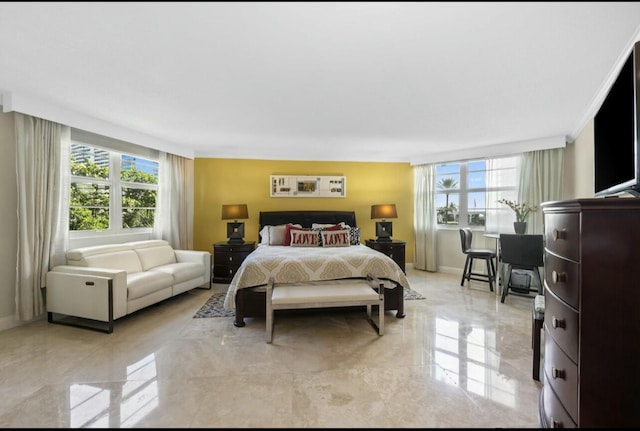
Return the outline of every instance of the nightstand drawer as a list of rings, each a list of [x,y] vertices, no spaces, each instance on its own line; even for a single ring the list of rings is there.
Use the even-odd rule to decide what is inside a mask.
[[[221,265],[214,265],[213,277],[215,281],[227,280],[224,282],[230,282],[235,275],[240,265],[235,266]]]
[[[239,266],[244,260],[251,252],[230,252],[214,251],[214,265],[221,264],[230,265],[234,265]]]

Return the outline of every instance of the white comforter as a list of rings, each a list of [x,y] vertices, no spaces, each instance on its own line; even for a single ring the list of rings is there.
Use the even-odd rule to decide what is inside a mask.
[[[234,309],[236,292],[240,289],[250,287],[265,286],[272,276],[275,283],[294,283],[342,279],[358,277],[363,278],[370,274],[380,279],[392,281],[406,288],[410,288],[408,280],[399,266],[387,255],[361,244],[347,247],[298,247],[261,245],[244,260],[230,284],[225,299],[225,309],[230,310]]]

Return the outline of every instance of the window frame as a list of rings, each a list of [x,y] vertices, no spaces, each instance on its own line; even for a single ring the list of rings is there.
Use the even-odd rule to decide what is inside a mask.
[[[128,153],[114,150],[101,146],[72,139],[70,145],[80,145],[105,151],[109,154],[109,178],[105,179],[80,176],[71,174],[71,165],[69,169],[70,180],[69,187],[72,183],[105,185],[109,187],[109,229],[72,230],[67,226],[70,240],[101,236],[148,234],[153,233],[153,226],[145,227],[127,228],[123,227],[123,214],[122,195],[123,187],[156,191],[156,205],[153,211],[157,211],[157,198],[159,194],[159,175],[157,184],[145,183],[138,183],[127,181],[121,179],[122,157],[127,156],[159,163],[159,160],[155,160],[147,156],[143,157]],[[67,207],[68,215],[70,215],[71,201]]]
[[[489,192],[504,191],[512,191],[517,193],[518,189],[518,185],[501,185],[494,187],[488,187],[485,181],[485,187],[481,188],[474,187],[472,188],[468,186],[469,170],[469,164],[480,161],[484,161],[485,165],[485,180],[489,170],[488,166],[490,161],[495,159],[510,158],[516,158],[520,156],[508,156],[497,158],[482,158],[444,162],[436,164],[436,184],[438,176],[438,168],[441,166],[459,164],[459,181],[457,189],[450,189],[458,195],[458,223],[440,223],[436,220],[436,225],[437,229],[448,230],[456,230],[467,227],[473,230],[482,231],[486,231],[486,220],[488,211],[494,209],[494,206],[488,203],[486,197]],[[485,220],[485,225],[469,224],[469,207],[468,202],[470,193],[484,192],[485,196],[485,204],[484,208]],[[434,191],[434,205],[437,210],[437,197],[445,194],[436,188]]]

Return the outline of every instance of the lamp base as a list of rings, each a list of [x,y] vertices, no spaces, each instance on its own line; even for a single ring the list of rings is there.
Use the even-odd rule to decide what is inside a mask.
[[[242,238],[238,239],[234,238],[232,238],[227,241],[227,244],[234,245],[240,245],[245,243],[245,242]]]
[[[244,222],[233,222],[227,223],[227,230],[228,244],[233,244],[237,245],[244,244]]]
[[[389,237],[379,237],[375,240],[378,242],[392,242],[392,239]]]

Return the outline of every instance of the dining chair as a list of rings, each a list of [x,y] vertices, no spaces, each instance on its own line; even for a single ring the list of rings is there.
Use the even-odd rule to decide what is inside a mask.
[[[496,271],[494,263],[494,259],[496,259],[496,251],[489,249],[472,248],[472,242],[473,234],[470,228],[459,228],[462,252],[466,255],[465,265],[462,276],[461,286],[464,286],[465,280],[472,280],[488,282],[489,283],[490,291],[493,291],[493,285],[496,279]],[[487,270],[487,274],[473,272],[473,263],[474,259],[480,259],[486,261]]]
[[[499,242],[500,252],[500,258],[506,275],[502,284],[502,292],[501,301],[503,304],[508,294],[526,297],[535,298],[535,294],[541,294],[543,286],[539,270],[544,264],[544,240],[543,235],[539,234],[528,235],[524,234],[501,234]],[[537,286],[533,286],[531,282],[531,276],[537,281]],[[518,284],[516,279],[521,279]]]

